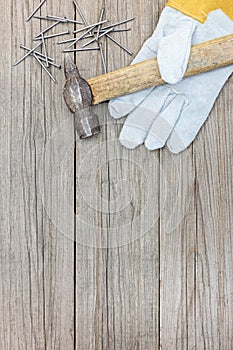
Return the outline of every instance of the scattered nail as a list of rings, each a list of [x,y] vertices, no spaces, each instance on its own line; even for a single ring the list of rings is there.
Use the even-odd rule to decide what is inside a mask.
[[[111,28],[101,34],[99,35],[99,39],[104,36],[106,35],[114,29]],[[83,48],[89,45],[95,41],[95,38],[91,40],[83,45],[82,48]]]
[[[58,44],[64,44],[72,42],[76,40],[76,38],[70,38],[72,39],[63,40],[56,43]]]
[[[38,56],[45,58],[46,56],[39,52],[35,50],[33,52]],[[20,45],[20,48],[24,49],[28,51],[32,50],[31,49],[23,45]],[[49,62],[50,61],[54,61],[55,60],[50,57],[48,57]]]
[[[20,63],[25,59],[32,53],[34,52],[32,51],[35,51],[38,47],[42,45],[42,42],[41,42],[33,48],[28,51],[27,54],[26,54],[16,62],[15,63],[13,66],[15,66],[19,64]]]
[[[52,80],[57,84],[57,81],[56,80],[52,75],[41,61],[37,56],[38,55],[33,54],[33,58],[34,56],[35,58],[41,66]]]
[[[39,36],[43,36],[41,35],[45,33],[48,31],[53,28],[60,23],[60,21],[56,21],[56,22],[52,24],[52,25],[46,28],[35,37],[36,38],[41,37]]]
[[[55,64],[54,62],[50,61],[49,62],[49,67],[52,66],[56,68],[61,69],[61,65]],[[36,55],[41,61],[46,62],[46,59],[45,58],[40,56],[35,52],[30,55],[33,55],[31,56]]]
[[[107,22],[108,22],[108,20],[104,20],[90,25],[88,25],[80,29],[73,31],[73,34],[75,34],[83,31],[90,28],[94,28],[93,29],[97,26],[101,24],[103,24]]]
[[[112,37],[108,34],[106,34],[107,37],[117,45],[125,51],[130,55],[132,56],[134,54],[130,51],[122,44],[114,38]]]
[[[43,33],[41,37],[44,50],[46,62],[46,66],[48,69],[49,65],[47,52],[47,49],[44,38],[44,37]]]
[[[77,0],[73,0],[73,2],[75,5],[78,11],[81,18],[86,26],[88,26],[88,24],[84,16],[78,3]]]
[[[99,19],[99,21],[100,23],[103,19],[105,11],[105,9],[104,7],[101,11]],[[101,25],[98,25],[97,33],[96,38],[96,42],[98,42],[100,34]]]
[[[83,34],[79,37],[74,40],[75,41],[71,43],[68,47],[72,47],[73,46],[79,41],[85,37],[85,36],[91,32],[94,27],[89,28],[84,34]]]
[[[101,49],[98,47],[94,47],[92,48],[86,48],[72,49],[66,49],[62,51],[65,52],[67,53],[70,52],[88,51],[99,50]]]
[[[45,2],[47,0],[42,0],[41,2],[35,9],[28,17],[26,21],[28,22],[34,15],[42,6]]]
[[[134,20],[135,18],[134,16],[133,18],[127,19],[123,21],[115,23],[105,27],[102,27],[102,30],[107,30],[107,29],[115,27],[129,22]]]
[[[58,18],[56,17],[38,16],[34,16],[33,18],[45,20],[50,21],[58,21]],[[59,22],[62,22],[67,23],[67,19],[64,17],[63,19],[62,16],[59,20]]]
[[[99,43],[99,45],[100,53],[104,69],[104,73],[107,73],[107,69],[106,62],[103,51],[103,47],[102,43]]]
[[[58,33],[57,33],[46,36],[43,35],[44,39],[47,39],[56,37],[69,34],[71,32],[67,31],[62,32]],[[37,37],[39,38],[35,38],[34,41],[40,40],[43,38],[41,37]]]

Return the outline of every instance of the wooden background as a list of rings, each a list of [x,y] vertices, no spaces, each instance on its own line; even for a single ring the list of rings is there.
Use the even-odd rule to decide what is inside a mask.
[[[142,147],[132,152],[122,148],[117,140],[122,121],[116,123],[108,114],[106,104],[96,108],[103,125],[101,135],[95,139],[74,143],[71,115],[62,100],[63,72],[55,72],[59,85],[52,83],[31,58],[12,70],[12,65],[23,53],[19,44],[32,45],[31,38],[47,24],[35,19],[25,25],[25,18],[39,2],[31,0],[18,2],[10,0],[2,2],[0,11],[1,27],[1,93],[0,144],[1,154],[0,189],[0,350],[29,350],[144,349],[199,349],[233,349],[233,252],[232,225],[233,193],[232,158],[233,126],[232,77],[224,88],[206,124],[193,145],[179,156],[171,155],[166,149],[156,152],[148,152]],[[113,21],[135,16],[131,33],[117,35],[120,40],[136,53],[144,41],[152,32],[165,4],[164,0],[147,1],[141,0],[106,0],[105,4],[107,17]],[[75,56],[82,73],[86,79],[101,73],[101,62],[94,52]],[[111,42],[104,46],[107,55],[109,71],[131,63],[131,58]],[[40,13],[75,16],[72,0],[48,0]],[[88,22],[98,18],[102,3],[98,1],[79,1]],[[61,63],[63,58],[60,47],[52,40],[48,52]],[[55,181],[53,176],[56,169],[58,176]],[[65,194],[63,200],[60,194],[62,188]]]

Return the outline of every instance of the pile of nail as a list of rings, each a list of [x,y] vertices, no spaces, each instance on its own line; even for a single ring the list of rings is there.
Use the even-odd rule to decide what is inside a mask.
[[[27,22],[34,18],[36,19],[54,22],[39,33],[34,39],[34,41],[40,41],[36,46],[32,48],[22,45],[20,47],[28,52],[13,65],[15,66],[22,62],[29,56],[33,56],[52,80],[57,83],[56,79],[54,78],[49,69],[51,66],[60,69],[60,65],[55,63],[53,58],[49,57],[46,43],[48,38],[49,39],[69,34],[73,34],[71,38],[57,42],[57,44],[68,44],[68,47],[62,52],[99,51],[102,62],[104,73],[107,73],[107,66],[103,48],[103,39],[108,39],[121,48],[130,55],[134,54],[112,36],[112,34],[131,30],[131,28],[118,28],[122,25],[130,22],[134,20],[134,18],[127,19],[113,24],[107,25],[108,20],[104,18],[105,8],[102,8],[100,13],[98,22],[91,24],[88,23],[77,1],[78,0],[72,0],[75,7],[82,21],[83,22],[54,15],[38,16],[36,14],[41,8],[47,0],[42,0],[40,3],[27,18]],[[74,25],[81,25],[82,27],[71,32],[68,30],[52,34],[48,34],[49,31],[58,25],[71,22]],[[83,43],[81,47],[77,48],[79,42]],[[38,51],[39,48],[42,48],[41,52]],[[89,39],[84,44],[85,39]],[[91,43],[95,45],[90,47]],[[80,32],[81,36],[78,36]]]

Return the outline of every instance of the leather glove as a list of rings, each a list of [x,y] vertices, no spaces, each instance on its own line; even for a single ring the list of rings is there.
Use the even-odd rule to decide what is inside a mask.
[[[126,147],[132,149],[144,143],[147,148],[151,150],[159,149],[167,143],[168,148],[174,153],[179,153],[190,145],[208,116],[218,95],[226,81],[233,71],[233,66],[220,69],[181,80],[187,67],[191,46],[195,44],[233,33],[233,22],[220,10],[212,11],[204,24],[168,6],[162,12],[157,28],[153,35],[146,41],[133,63],[139,62],[150,58],[157,57],[162,78],[169,84],[135,93],[112,100],[109,104],[110,114],[117,119],[129,114],[124,125],[120,135],[120,142]]]

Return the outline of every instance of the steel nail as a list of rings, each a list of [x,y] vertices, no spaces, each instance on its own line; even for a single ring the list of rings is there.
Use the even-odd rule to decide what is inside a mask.
[[[102,43],[99,43],[99,46],[101,58],[103,65],[105,74],[106,72],[107,74],[107,69],[105,57],[104,56],[103,47]]]
[[[132,57],[133,53],[127,49],[124,45],[119,42],[114,38],[112,37],[108,34],[105,35],[116,44],[130,55],[131,55]]]
[[[106,31],[99,35],[99,39],[104,36],[106,35],[113,30],[111,27],[110,29]],[[86,43],[81,47],[84,48],[89,45],[95,41],[95,38],[90,41]]]
[[[45,58],[46,56],[39,52],[35,50],[36,51],[33,51],[36,55],[41,57]],[[32,50],[31,49],[23,45],[20,45],[20,48],[24,49],[28,51]],[[48,57],[49,62],[50,61],[54,61],[55,60],[50,57]]]
[[[57,21],[67,21],[67,18],[65,17],[56,16],[52,15],[46,15],[47,19],[49,19]]]
[[[114,29],[114,27],[112,32],[115,33],[129,31],[131,31],[131,28],[119,29]],[[101,31],[102,33],[102,30]]]
[[[72,52],[87,51],[91,51],[100,50],[100,48],[98,47],[95,47],[91,48],[86,48],[72,49],[66,49],[62,51],[64,52]]]
[[[108,30],[106,29],[111,28],[124,24],[134,20],[135,18],[134,16],[133,18],[127,19],[123,21],[115,23],[111,25],[104,27],[100,28],[103,30]]]
[[[41,66],[52,80],[57,84],[57,81],[55,79],[45,66],[35,54],[33,54],[33,58],[34,56],[35,58]]]
[[[72,47],[73,46],[79,41],[85,37],[88,33],[92,31],[93,27],[92,27],[89,29],[79,37],[74,40],[75,41],[71,43],[68,47]]]
[[[77,30],[73,31],[73,34],[75,34],[83,31],[90,28],[94,28],[99,25],[108,22],[108,20],[103,20],[103,21],[92,24],[84,27]]]
[[[60,23],[60,21],[58,21],[54,23],[50,26],[46,28],[35,37],[36,38],[40,37],[40,36],[48,31]]]
[[[20,63],[32,53],[34,52],[32,51],[35,51],[38,47],[42,45],[42,42],[41,42],[33,48],[28,51],[27,54],[26,54],[16,62],[15,62],[13,66],[15,66],[19,64]]]
[[[101,11],[99,19],[99,23],[100,22],[103,20],[104,12],[105,14],[105,9],[104,7]],[[96,37],[96,41],[98,42],[100,33],[101,25],[98,25],[97,33]]]
[[[49,66],[54,66],[56,68],[61,69],[61,65],[55,64],[54,62],[50,61],[49,62]],[[46,62],[46,59],[45,58],[40,56],[35,52],[30,55],[33,55],[31,56],[36,55],[41,61]]]
[[[58,21],[58,20],[63,23],[73,23],[82,25],[85,23],[78,21],[74,20],[66,18],[67,17],[59,17],[53,16],[47,15],[49,16],[34,16],[34,18],[39,19],[51,21]]]
[[[88,26],[88,23],[85,18],[79,5],[77,1],[78,0],[73,0],[73,2],[75,5],[79,13],[79,14],[83,21],[86,26]]]
[[[45,45],[44,35],[42,34],[41,38],[44,50],[46,62],[46,66],[48,69],[49,65],[48,58],[46,44]]]
[[[46,36],[43,35],[44,39],[47,39],[56,37],[69,34],[71,32],[67,31],[62,32],[58,33],[57,33]],[[35,38],[34,41],[36,41],[42,39],[42,37],[38,37],[40,38]]]
[[[72,23],[83,25],[85,23],[82,22],[70,19],[67,19],[67,22]]]
[[[69,43],[76,40],[76,38],[70,38],[72,39],[63,40],[56,43],[58,44],[64,44]]]
[[[45,2],[47,0],[42,0],[40,3],[35,9],[28,17],[26,21],[28,22],[34,15],[41,7]]]
[[[45,20],[50,21],[58,21],[58,18],[53,17],[41,16],[34,16],[33,18]],[[67,19],[63,18],[61,18],[60,17],[59,22],[66,23],[67,23]]]

